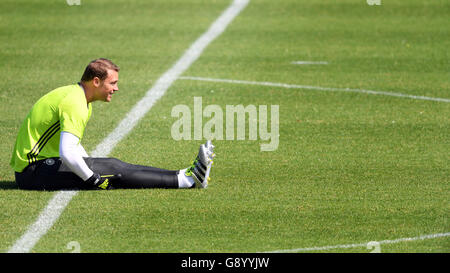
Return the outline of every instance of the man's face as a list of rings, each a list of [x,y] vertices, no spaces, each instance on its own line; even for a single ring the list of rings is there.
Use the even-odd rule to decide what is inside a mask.
[[[94,84],[97,86],[97,99],[102,101],[109,102],[111,101],[112,95],[116,91],[118,91],[118,72],[114,70],[108,70],[108,74],[104,81],[99,80],[97,81],[94,80]],[[95,82],[96,82],[98,83],[96,85]]]

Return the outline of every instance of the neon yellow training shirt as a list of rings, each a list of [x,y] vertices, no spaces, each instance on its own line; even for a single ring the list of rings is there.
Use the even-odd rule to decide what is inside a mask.
[[[78,84],[58,88],[46,94],[37,101],[28,114],[21,126],[17,137],[10,163],[11,167],[17,172],[22,172],[25,167],[32,163],[42,159],[53,157],[59,157],[59,152],[60,132],[65,131],[73,134],[81,140],[87,123],[92,113],[92,105],[87,103],[83,88]]]

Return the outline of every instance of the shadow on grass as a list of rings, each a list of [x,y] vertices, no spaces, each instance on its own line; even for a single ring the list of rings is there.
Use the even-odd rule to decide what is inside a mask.
[[[19,189],[18,186],[15,181],[0,181],[0,190],[17,190]]]

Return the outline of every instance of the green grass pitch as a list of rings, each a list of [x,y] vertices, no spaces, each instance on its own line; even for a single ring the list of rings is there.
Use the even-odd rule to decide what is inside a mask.
[[[204,190],[138,190],[84,191],[75,196],[58,220],[33,248],[32,252],[69,252],[67,245],[72,241],[79,242],[81,252],[256,252],[361,243],[449,232],[450,154],[450,103],[370,94],[299,89],[178,79],[127,137],[116,146],[110,155],[124,161],[170,169],[186,168],[194,158],[203,140],[173,140],[170,128],[177,119],[170,115],[175,105],[186,104],[193,110],[193,97],[202,97],[203,106],[217,105],[224,109],[229,105],[279,105],[279,145],[275,151],[260,152],[261,139],[253,140],[216,140],[216,158],[209,187]],[[34,1],[30,0],[1,0],[0,5],[0,203],[0,250],[7,251],[35,220],[55,192],[18,191],[9,162],[18,128],[32,105],[40,96],[57,87],[78,82],[87,62],[99,57],[109,58],[120,66],[119,89],[111,103],[94,103],[92,117],[82,142],[88,153],[97,146],[155,82],[214,21],[231,2],[224,0],[141,0],[81,0],[80,6],[70,6],[63,0]],[[182,76],[189,76],[340,88],[364,89],[449,99],[450,4],[446,1],[421,1],[381,0],[381,5],[368,5],[365,0],[308,0],[252,0],[219,37],[209,45],[200,57]],[[381,252],[450,252],[450,237],[381,245]],[[366,247],[329,249],[323,252],[370,252]],[[295,65],[294,61],[316,61],[329,63],[322,65]]]

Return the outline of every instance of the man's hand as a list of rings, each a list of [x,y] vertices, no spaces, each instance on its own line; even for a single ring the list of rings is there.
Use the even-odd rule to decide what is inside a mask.
[[[101,175],[94,173],[89,179],[84,182],[86,182],[100,189],[107,190],[111,189],[112,187],[112,181],[121,178],[121,174],[113,175]]]

